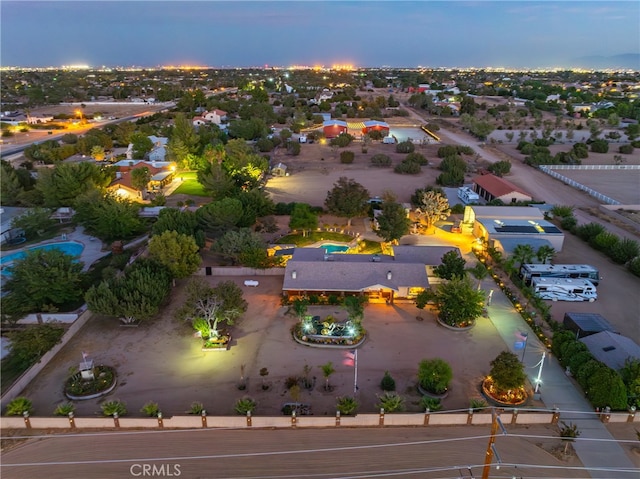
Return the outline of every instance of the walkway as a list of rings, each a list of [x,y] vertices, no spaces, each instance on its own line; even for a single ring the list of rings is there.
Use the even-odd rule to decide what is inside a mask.
[[[583,395],[566,375],[558,361],[548,353],[544,365],[540,389],[541,399],[548,408],[559,408],[561,421],[575,423],[582,434],[573,446],[578,456],[585,467],[594,469],[589,472],[592,478],[610,478],[621,479],[638,477],[639,472],[636,468],[634,473],[626,473],[619,470],[615,471],[595,470],[597,468],[614,468],[633,469],[634,465],[617,442],[613,438]],[[528,336],[527,346],[524,351],[525,372],[534,386],[538,371],[537,365],[545,348],[527,324],[515,310],[510,301],[491,279],[486,279],[481,283],[485,291],[494,290],[491,303],[487,308],[491,320],[509,349],[520,357],[523,357],[523,350],[515,348],[517,332],[526,332]],[[603,441],[582,441],[579,439],[602,439]]]

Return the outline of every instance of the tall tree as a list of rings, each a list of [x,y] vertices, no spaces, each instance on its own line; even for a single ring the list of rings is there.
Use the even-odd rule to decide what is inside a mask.
[[[148,184],[151,179],[151,174],[149,168],[145,166],[145,167],[136,168],[131,171],[131,183],[138,191],[143,192],[147,189]]]
[[[45,206],[50,207],[70,206],[75,207],[78,200],[83,194],[96,190],[103,191],[111,182],[116,175],[112,167],[101,167],[89,162],[81,163],[59,163],[53,170],[45,169],[40,171],[36,188],[42,193]]]
[[[216,237],[220,236],[230,229],[236,228],[239,224],[243,216],[243,206],[240,200],[233,198],[225,198],[218,201],[212,202],[198,209],[196,214],[200,227],[212,236]]]
[[[214,200],[219,200],[233,194],[237,187],[231,175],[223,168],[221,163],[214,162],[209,164],[197,172],[197,177],[198,181],[208,193],[212,196]]]
[[[258,250],[266,250],[266,245],[261,236],[247,228],[243,228],[236,231],[232,230],[228,231],[222,236],[216,240],[211,247],[212,251],[222,254],[230,258],[235,262],[239,261],[241,255]]]
[[[410,220],[404,206],[394,201],[386,201],[382,203],[381,214],[377,217],[378,227],[376,234],[382,238],[387,242],[391,242],[399,240],[403,236],[409,233],[410,225]]]
[[[11,276],[6,282],[3,289],[8,294],[2,299],[9,303],[13,303],[15,312],[27,313],[55,309],[76,301],[82,297],[84,274],[82,273],[83,263],[79,262],[72,256],[68,255],[57,249],[38,249],[26,252],[24,258],[16,261],[11,267]]]
[[[292,230],[315,230],[318,226],[318,215],[312,211],[310,205],[303,203],[296,203],[294,206],[290,216],[289,227]]]
[[[450,281],[438,284],[435,291],[429,290],[419,293],[416,299],[416,305],[419,309],[423,309],[429,301],[433,302],[439,311],[438,315],[441,321],[451,326],[458,327],[468,325],[481,315],[484,307],[484,292],[475,289],[468,278],[453,277]]]
[[[461,278],[465,276],[465,267],[466,263],[465,261],[456,250],[451,250],[443,255],[441,259],[441,264],[435,267],[434,270],[435,275],[443,279],[450,280],[456,277]]]
[[[75,220],[86,228],[88,232],[106,241],[131,238],[142,231],[143,225],[138,214],[140,206],[126,199],[113,194],[102,195],[96,191],[81,196],[77,199]]]
[[[147,153],[149,153],[153,148],[153,142],[145,133],[137,132],[131,135],[132,153],[134,159],[143,159]]]
[[[325,205],[330,213],[340,217],[347,217],[347,226],[351,226],[352,217],[363,216],[367,213],[368,207],[367,201],[370,197],[369,191],[359,183],[352,179],[345,177],[340,177],[332,189],[329,191],[325,200]]]
[[[14,228],[18,228],[23,230],[26,237],[31,238],[39,236],[54,225],[55,221],[51,217],[51,210],[44,208],[31,208],[21,215],[12,219],[11,226]]]
[[[416,196],[416,208],[415,213],[420,222],[428,228],[434,225],[436,221],[446,219],[449,215],[451,210],[447,198],[442,194],[432,190],[420,191]]]
[[[175,231],[165,231],[159,235],[153,236],[149,242],[148,248],[150,257],[157,260],[161,264],[167,267],[173,278],[179,279],[189,276],[197,271],[202,260],[199,254],[199,249],[193,237],[182,234]]]
[[[200,227],[195,213],[188,210],[182,210],[175,208],[165,208],[160,211],[158,219],[152,226],[152,235],[158,235],[166,231],[175,231],[181,234],[194,237],[197,245],[201,248],[205,246],[205,237],[203,231]]]

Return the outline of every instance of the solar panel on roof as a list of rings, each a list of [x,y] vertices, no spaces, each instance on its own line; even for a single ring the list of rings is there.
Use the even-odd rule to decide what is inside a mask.
[[[496,226],[495,228],[496,232],[503,233],[530,233],[534,234],[538,232],[534,226],[526,225],[506,225],[502,226]]]
[[[542,226],[542,230],[543,229],[545,233],[552,233],[556,234],[557,233],[561,233],[561,232],[557,227],[553,226]]]

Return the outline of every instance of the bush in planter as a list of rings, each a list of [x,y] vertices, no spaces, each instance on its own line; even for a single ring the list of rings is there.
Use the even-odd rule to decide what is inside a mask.
[[[144,414],[149,417],[157,417],[160,410],[158,403],[152,401],[148,401],[150,402],[145,403],[143,407],[141,408],[140,412]]]
[[[339,397],[337,399],[336,409],[343,415],[351,415],[355,413],[359,405],[356,399],[350,396],[345,396]]]
[[[385,411],[390,413],[395,412],[399,412],[404,410],[404,398],[395,392],[386,392],[381,395],[377,395],[379,402],[377,406]]]
[[[381,389],[384,391],[395,391],[396,388],[395,381],[390,374],[389,371],[385,371],[384,375],[381,381]]]
[[[508,351],[502,351],[491,363],[490,375],[497,390],[502,391],[514,390],[523,386],[526,378],[523,365],[515,354]]]
[[[22,416],[26,412],[31,413],[33,407],[31,402],[28,398],[20,396],[22,397],[17,397],[8,403],[5,412],[7,416]]]
[[[237,400],[234,407],[235,412],[239,415],[244,415],[246,416],[248,412],[252,412],[256,409],[257,404],[255,400],[248,396],[244,396],[244,397]]]
[[[113,400],[105,402],[101,405],[101,409],[104,416],[114,416],[115,413],[119,416],[123,416],[127,414],[126,404],[118,400]]]
[[[73,403],[69,402],[65,402],[58,405],[55,409],[53,414],[56,416],[67,416],[75,411],[75,406]]]
[[[418,372],[418,381],[422,389],[435,394],[443,394],[448,390],[449,384],[453,376],[451,367],[447,362],[439,358],[437,358],[430,360],[424,360],[420,362]]]
[[[441,410],[442,408],[441,400],[437,398],[432,398],[427,396],[423,396],[420,401],[420,405],[421,409],[426,410],[428,409],[431,412],[436,412]]]

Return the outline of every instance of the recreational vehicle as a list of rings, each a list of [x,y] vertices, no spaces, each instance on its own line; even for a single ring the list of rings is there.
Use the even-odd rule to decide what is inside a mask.
[[[533,278],[539,277],[556,278],[583,279],[587,279],[597,287],[600,277],[598,269],[590,265],[580,264],[523,264],[520,269],[520,276],[527,285],[531,284]]]
[[[541,299],[556,301],[587,301],[592,302],[597,299],[596,287],[589,280],[583,279],[553,278],[534,277],[531,284],[534,291]]]
[[[469,187],[465,186],[458,188],[457,196],[462,202],[466,204],[479,202],[480,198],[478,194]]]

